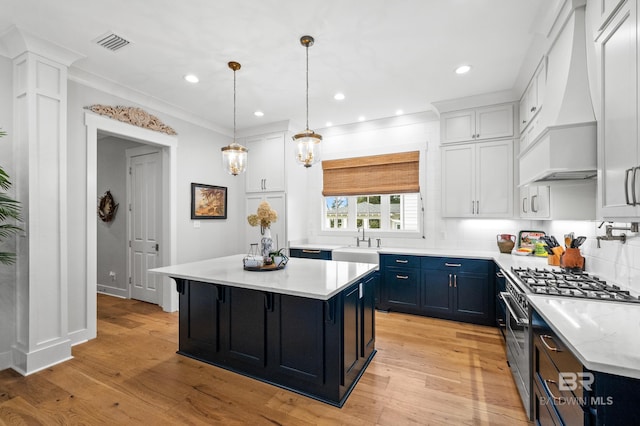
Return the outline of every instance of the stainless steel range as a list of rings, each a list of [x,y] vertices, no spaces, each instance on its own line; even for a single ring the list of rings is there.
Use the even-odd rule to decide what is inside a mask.
[[[501,271],[505,278],[505,291],[500,293],[501,302],[504,306],[506,314],[506,326],[505,335],[507,358],[515,383],[521,397],[522,402],[528,418],[531,419],[531,404],[530,391],[531,387],[530,368],[531,340],[529,314],[529,304],[524,291],[509,275]]]
[[[540,268],[512,268],[512,271],[527,288],[534,294],[544,294],[602,300],[630,302],[640,303],[640,298],[631,295],[629,291],[623,290],[619,287],[615,285],[609,284],[595,276],[590,275],[586,273],[568,273],[563,271]]]

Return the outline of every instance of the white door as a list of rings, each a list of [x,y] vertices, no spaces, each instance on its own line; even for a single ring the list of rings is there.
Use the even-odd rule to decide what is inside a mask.
[[[443,114],[441,127],[443,134],[441,143],[448,143],[464,141],[469,141],[475,139],[476,121],[475,111],[471,110],[465,110],[451,113]]]
[[[159,303],[161,277],[155,274],[149,274],[147,270],[160,265],[160,252],[162,248],[160,243],[161,221],[161,153],[157,151],[152,153],[131,156],[129,162],[130,184],[129,239],[129,276],[131,292],[131,298],[157,304]]]
[[[477,109],[476,116],[476,134],[475,139],[490,139],[504,137],[512,137],[514,132],[513,123],[513,107],[511,104],[487,107]],[[527,95],[529,104],[531,95]]]

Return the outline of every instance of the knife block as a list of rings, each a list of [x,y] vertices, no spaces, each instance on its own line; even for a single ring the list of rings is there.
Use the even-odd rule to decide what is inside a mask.
[[[564,253],[564,249],[560,246],[559,246],[551,248],[553,255],[550,255],[547,257],[548,261],[548,265],[555,266],[560,266],[561,261],[561,257],[562,257]]]
[[[560,259],[560,266],[567,269],[578,270],[584,270],[584,265],[585,259],[581,254],[579,248],[567,248],[565,252]]]

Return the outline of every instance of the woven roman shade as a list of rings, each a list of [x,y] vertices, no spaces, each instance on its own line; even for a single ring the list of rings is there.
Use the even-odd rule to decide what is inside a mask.
[[[323,171],[323,196],[340,196],[382,194],[419,193],[419,151],[408,152],[323,161],[322,165]]]

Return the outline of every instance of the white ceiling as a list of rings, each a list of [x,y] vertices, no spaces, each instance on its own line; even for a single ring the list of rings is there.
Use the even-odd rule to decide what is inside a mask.
[[[229,60],[239,61],[243,68],[237,72],[237,125],[239,129],[289,119],[304,126],[305,118],[305,50],[298,41],[303,34],[312,35],[317,42],[309,50],[310,82],[310,129],[324,128],[329,120],[335,125],[355,122],[362,114],[367,120],[393,116],[398,109],[411,113],[429,110],[434,102],[513,88],[527,51],[534,39],[538,21],[547,12],[552,0],[281,0],[112,0],[99,2],[94,0],[0,0],[0,34],[14,26],[84,55],[72,65],[71,73],[92,74],[151,96],[225,129],[233,126],[233,72],[226,66]],[[92,43],[94,39],[110,30],[133,43],[116,53]],[[472,72],[463,76],[456,75],[453,70],[461,64],[472,64]],[[197,73],[201,82],[194,85],[182,80],[186,73]],[[346,99],[339,102],[333,99],[335,92],[344,92]],[[254,110],[264,111],[264,118],[254,117]]]

